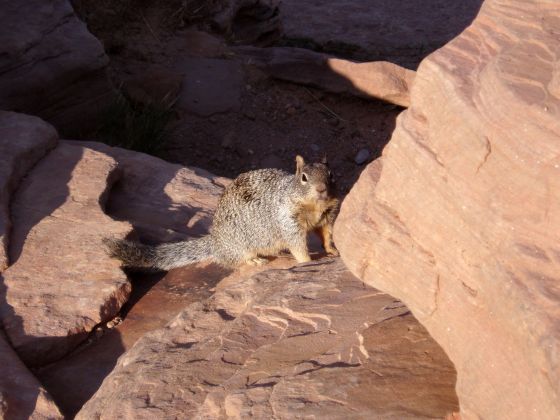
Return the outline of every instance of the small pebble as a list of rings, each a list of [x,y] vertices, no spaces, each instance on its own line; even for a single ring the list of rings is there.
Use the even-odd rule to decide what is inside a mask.
[[[361,149],[356,155],[354,159],[354,160],[357,165],[361,165],[367,162],[370,158],[370,151],[367,149]]]

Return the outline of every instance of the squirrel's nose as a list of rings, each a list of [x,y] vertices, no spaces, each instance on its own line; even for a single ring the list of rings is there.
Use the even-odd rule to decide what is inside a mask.
[[[318,183],[316,187],[317,192],[322,193],[326,192],[327,188],[326,184],[324,183]]]

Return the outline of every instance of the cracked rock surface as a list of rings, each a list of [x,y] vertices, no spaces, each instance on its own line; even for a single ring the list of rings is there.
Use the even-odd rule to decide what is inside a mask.
[[[439,418],[457,409],[454,369],[442,351],[402,304],[391,297],[365,285],[348,272],[340,260],[325,259],[289,269],[266,271],[221,287],[209,299],[191,304],[164,328],[146,334],[124,355],[93,397],[78,414],[76,418],[145,418],[150,417],[245,418],[250,415],[260,418],[293,418],[312,414],[318,418],[356,416],[383,418]]]

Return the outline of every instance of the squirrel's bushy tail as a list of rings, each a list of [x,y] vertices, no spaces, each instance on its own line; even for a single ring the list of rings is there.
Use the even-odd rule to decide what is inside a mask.
[[[120,259],[126,267],[147,267],[168,270],[204,260],[212,257],[211,242],[210,236],[206,236],[201,238],[180,242],[168,243],[152,246],[126,240],[106,238],[103,241],[110,256]]]

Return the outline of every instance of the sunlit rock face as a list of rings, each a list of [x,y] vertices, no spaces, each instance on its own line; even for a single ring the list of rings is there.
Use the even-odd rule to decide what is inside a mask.
[[[335,228],[335,240],[347,265],[360,279],[403,300],[450,356],[458,371],[457,389],[463,418],[557,418],[560,414],[560,368],[558,363],[560,307],[560,86],[559,48],[560,4],[542,1],[488,0],[473,23],[462,35],[421,62],[412,90],[410,108],[398,118],[397,127],[383,154],[382,161],[369,165],[345,201]]]

